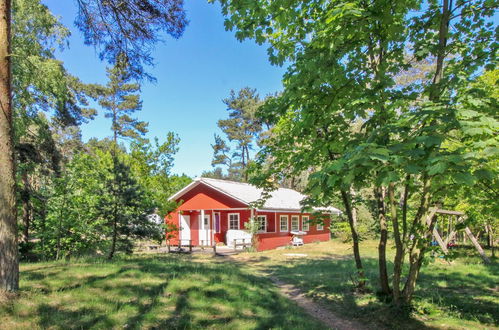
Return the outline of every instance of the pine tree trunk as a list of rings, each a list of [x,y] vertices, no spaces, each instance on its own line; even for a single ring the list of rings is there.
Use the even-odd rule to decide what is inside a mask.
[[[117,154],[118,150],[117,142],[118,138],[117,121],[117,110],[114,106],[112,109],[113,115],[113,121],[112,125],[113,135],[113,140],[114,142],[112,150],[111,149],[113,164],[113,187],[112,191],[114,196],[113,197],[114,204],[113,209],[113,224],[112,243],[110,251],[108,257],[111,260],[114,256],[115,251],[116,247],[117,235],[117,220],[118,222],[117,215],[117,194],[118,194],[116,190],[117,184],[116,185],[117,179],[118,165]],[[115,100],[113,98],[113,104],[115,104]],[[114,98],[115,93],[112,97]]]
[[[113,221],[113,230],[112,243],[109,255],[108,254],[108,259],[112,259],[114,255],[116,247],[117,235],[117,218],[115,213]]]
[[[359,281],[357,287],[358,289],[363,290],[365,287],[365,274],[363,268],[360,254],[359,243],[359,238],[357,230],[357,224],[356,213],[355,209],[350,202],[349,193],[343,190],[342,189],[341,194],[349,222],[352,237],[354,257],[358,275],[359,277]]]
[[[117,235],[118,235],[117,231],[118,221],[117,197],[118,192],[116,191],[117,183],[117,158],[113,156],[113,177],[114,175],[113,182],[114,180],[113,185],[114,186],[113,191],[112,189],[114,195],[113,198],[114,205],[113,208],[113,226],[112,239],[112,243],[109,255],[108,254],[108,259],[112,259],[114,255],[116,248]]]
[[[387,225],[385,208],[384,203],[384,193],[383,188],[379,187],[380,188],[375,188],[375,194],[377,202],[378,210],[378,217],[380,228],[380,239],[378,247],[378,258],[379,278],[381,290],[381,294],[389,295],[391,292],[389,285],[387,268],[386,263],[386,248],[388,236],[388,232]]]
[[[29,187],[28,175],[27,171],[23,171],[22,178],[23,187],[22,196],[22,206],[23,232],[22,241],[27,244],[29,240],[29,233],[31,218],[31,211]]]
[[[11,67],[10,56],[11,48],[10,41],[11,5],[11,0],[0,0],[0,292],[4,291],[13,292],[18,290],[19,283],[19,264],[17,234],[17,217],[15,183],[15,164],[14,159],[12,114],[11,93]]]

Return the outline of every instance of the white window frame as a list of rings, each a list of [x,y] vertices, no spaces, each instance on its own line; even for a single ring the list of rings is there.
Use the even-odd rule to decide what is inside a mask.
[[[239,230],[240,228],[240,214],[238,213],[228,213],[227,217],[228,225],[228,229],[231,230]],[[233,215],[237,216],[237,229],[231,228],[231,216]]]
[[[296,215],[292,215],[291,218],[291,231],[300,231],[300,216]],[[293,219],[294,219],[298,220],[296,221],[297,229],[293,229]]]
[[[302,231],[308,232],[310,229],[310,225],[309,220],[310,220],[309,216],[302,216]]]
[[[317,224],[316,227],[318,231],[320,231],[324,230],[324,225],[322,224]]]
[[[263,218],[264,224],[264,230],[262,231],[263,230],[258,230],[259,233],[266,233],[267,231],[267,216],[265,215],[257,215],[256,218],[259,223],[260,223],[260,218]]]
[[[289,216],[287,215],[279,215],[279,232],[288,232],[289,230]],[[287,229],[283,230],[281,225],[282,223],[282,219],[285,218],[286,220],[286,228]]]

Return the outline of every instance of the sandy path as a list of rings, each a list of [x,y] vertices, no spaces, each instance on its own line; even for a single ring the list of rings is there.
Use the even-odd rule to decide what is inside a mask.
[[[354,329],[368,329],[358,322],[343,318],[333,313],[328,309],[322,306],[318,303],[307,297],[305,295],[300,289],[290,284],[284,282],[272,276],[269,277],[272,281],[279,289],[282,294],[295,302],[314,318],[322,322],[329,327],[333,329],[347,330]]]
[[[283,295],[289,299],[295,302],[310,315],[323,323],[328,327],[332,329],[347,330],[357,329],[362,330],[369,328],[356,321],[344,318],[333,312],[331,310],[310,298],[308,298],[302,290],[293,285],[280,280],[276,277],[264,272],[261,272],[270,279]],[[241,262],[244,263],[248,261],[242,258],[235,258],[231,255],[219,255],[226,259],[237,263]]]

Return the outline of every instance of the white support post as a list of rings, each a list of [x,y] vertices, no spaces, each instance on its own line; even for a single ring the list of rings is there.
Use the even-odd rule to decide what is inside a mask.
[[[215,218],[215,214],[214,210],[211,210],[210,221],[210,232],[211,242],[210,242],[213,247],[215,244],[214,233],[215,235],[215,223],[216,219]]]
[[[204,221],[205,215],[204,209],[203,209],[199,211],[202,213],[201,214],[200,225],[201,229],[203,229],[203,231],[205,234],[203,238],[203,240],[206,240],[207,239],[206,234],[206,229],[204,225]]]

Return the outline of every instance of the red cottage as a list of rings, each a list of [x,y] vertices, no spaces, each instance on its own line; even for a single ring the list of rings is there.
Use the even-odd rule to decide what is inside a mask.
[[[194,246],[209,246],[222,242],[232,247],[234,240],[246,238],[249,243],[251,237],[244,225],[253,215],[260,227],[258,235],[258,251],[273,249],[282,246],[291,245],[292,237],[297,234],[306,243],[318,241],[326,241],[330,239],[329,219],[325,220],[324,225],[313,225],[309,223],[310,214],[302,213],[300,203],[306,196],[292,189],[280,188],[272,193],[263,206],[258,209],[251,208],[250,204],[261,197],[262,190],[250,184],[205,178],[199,178],[169,198],[178,202],[182,202],[180,207],[166,217],[166,222],[176,224],[179,229],[171,243],[177,245],[179,237],[183,241],[191,240]],[[331,207],[318,210],[330,215],[342,213],[337,209]]]

